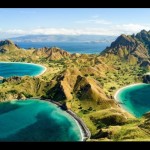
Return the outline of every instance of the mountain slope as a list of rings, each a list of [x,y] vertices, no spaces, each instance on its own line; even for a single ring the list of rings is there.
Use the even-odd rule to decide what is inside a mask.
[[[142,42],[134,36],[121,35],[116,41],[112,43],[110,47],[105,50],[100,56],[95,54],[70,54],[63,50],[56,47],[51,48],[33,49],[24,50],[15,48],[13,45],[14,49],[9,49],[7,53],[0,53],[0,60],[13,61],[17,61],[30,62],[43,65],[47,67],[46,72],[40,76],[36,77],[14,77],[4,80],[0,87],[0,101],[12,100],[13,99],[36,97],[50,99],[64,104],[82,118],[91,132],[91,141],[114,140],[140,140],[149,139],[150,133],[146,133],[149,129],[149,122],[148,118],[136,118],[121,108],[118,103],[114,99],[114,95],[117,90],[123,86],[135,83],[142,82],[142,76],[146,70],[139,65],[147,65],[149,60],[148,50],[143,42]],[[2,47],[9,46],[13,44],[6,41],[7,45],[2,43]],[[132,64],[133,62],[138,65],[130,65],[127,63],[130,59]],[[110,59],[110,56],[115,56],[117,60]]]
[[[12,51],[18,51],[21,49],[11,41],[10,40],[6,40],[4,41],[0,41],[0,53],[8,53]]]
[[[49,60],[58,60],[62,58],[69,57],[70,57],[70,53],[61,49],[56,47],[48,48],[45,47],[40,49],[36,49],[33,51],[33,55],[39,56],[40,57],[44,57]]]
[[[137,33],[135,37],[144,44],[147,49],[148,49],[150,55],[150,31],[142,30],[141,32]]]
[[[137,63],[141,64],[145,61],[149,62],[149,57],[148,50],[144,43],[138,39],[134,36],[126,35],[122,34],[113,42],[112,42],[111,46],[106,48],[106,49],[100,54],[105,56],[114,55],[118,57],[123,60],[127,60],[130,64],[137,64]]]
[[[1,60],[6,61],[11,59],[11,61],[22,61],[26,59],[28,60],[28,62],[34,61],[39,59],[52,60],[58,60],[64,58],[70,57],[71,55],[70,53],[57,47],[53,47],[49,48],[46,47],[38,49],[33,48],[31,49],[26,50],[19,47],[11,41],[10,40],[6,40],[4,41],[0,41],[0,50]]]

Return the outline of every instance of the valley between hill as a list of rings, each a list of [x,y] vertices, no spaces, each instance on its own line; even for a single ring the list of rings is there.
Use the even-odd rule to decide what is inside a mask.
[[[1,102],[14,99],[24,99],[34,97],[45,99],[51,99],[61,103],[65,103],[67,107],[77,114],[85,123],[91,132],[91,139],[88,141],[117,141],[150,140],[149,124],[150,120],[150,114],[148,113],[139,119],[136,118],[125,111],[124,111],[114,99],[115,92],[120,88],[126,85],[145,81],[145,77],[144,74],[150,70],[150,44],[149,46],[150,38],[150,32],[143,30],[141,32],[135,35],[121,35],[108,47],[100,54],[71,54],[57,47],[48,48],[46,47],[38,49],[33,48],[25,50],[19,47],[9,40],[1,41],[0,44],[0,61],[21,62],[26,62],[40,64],[48,68],[46,72],[40,76],[36,77],[31,77],[27,76],[21,77],[11,77],[2,81],[4,82],[0,84],[0,100]]]

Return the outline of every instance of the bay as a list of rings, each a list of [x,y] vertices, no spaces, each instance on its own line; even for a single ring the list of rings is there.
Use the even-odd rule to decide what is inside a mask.
[[[0,103],[0,115],[0,141],[30,141],[34,142],[45,141],[81,141],[82,139],[82,135],[79,127],[77,123],[67,112],[62,110],[57,106],[49,102],[35,99],[28,99],[26,100],[16,100],[9,102]]]
[[[142,116],[144,114],[150,111],[150,85],[148,84],[140,83],[142,84],[133,85],[125,87],[119,90],[117,94],[116,95],[116,99],[120,104],[123,108],[133,115],[138,118]]]
[[[37,65],[32,63],[28,63],[14,62],[0,62],[0,76],[7,78],[7,77],[16,76],[26,76],[24,75],[32,76],[36,76],[42,74],[46,69],[46,68],[40,65]]]

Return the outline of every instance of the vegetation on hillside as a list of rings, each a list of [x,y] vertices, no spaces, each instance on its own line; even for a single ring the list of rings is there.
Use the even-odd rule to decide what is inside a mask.
[[[65,102],[68,108],[72,110],[79,116],[82,118],[90,130],[92,135],[90,141],[113,140],[148,140],[150,136],[148,123],[149,121],[149,114],[146,115],[140,119],[138,119],[123,110],[114,99],[115,92],[120,88],[126,85],[141,82],[143,81],[143,74],[149,70],[149,52],[145,45],[138,39],[134,36],[121,35],[119,38],[108,47],[100,55],[94,54],[71,54],[56,47],[50,48],[35,49],[23,50],[10,41],[0,42],[0,61],[12,61],[31,62],[43,65],[47,67],[47,71],[39,77],[31,77],[27,76],[21,77],[11,77],[2,81],[4,82],[0,84],[0,101],[3,101],[15,99],[23,99],[31,97],[36,97],[44,99],[51,99],[63,103]]]

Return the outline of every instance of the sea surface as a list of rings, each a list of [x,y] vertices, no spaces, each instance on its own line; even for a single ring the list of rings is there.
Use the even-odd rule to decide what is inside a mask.
[[[32,76],[36,76],[41,74],[45,69],[44,67],[40,65],[36,65],[31,63],[26,63],[14,62],[16,63],[10,62],[12,63],[6,62],[0,62],[0,76],[7,78],[7,77],[16,76],[26,76],[24,75]]]
[[[144,114],[150,111],[150,84],[146,84],[142,83],[144,84],[141,83],[141,84],[130,86],[124,88],[120,90],[116,96],[117,102],[118,100],[121,104],[120,105],[126,110],[130,113],[134,115],[134,116],[139,118],[140,117]]]
[[[0,103],[0,141],[31,141],[35,142],[40,141],[81,141],[82,137],[80,129],[77,123],[69,114],[62,110],[57,106],[51,103],[45,101],[33,99],[30,99],[26,100],[21,100],[8,102]]]
[[[30,48],[34,48],[51,47],[58,47],[67,51],[71,53],[79,53],[94,54],[98,54],[102,51],[108,46],[110,46],[110,43],[100,43],[84,42],[15,42],[19,47],[27,49]]]

